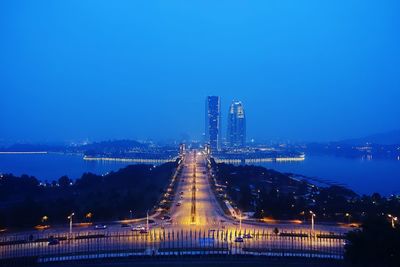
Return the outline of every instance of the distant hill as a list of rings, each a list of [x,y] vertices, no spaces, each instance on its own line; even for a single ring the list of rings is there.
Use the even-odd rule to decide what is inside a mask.
[[[147,147],[147,145],[134,140],[112,140],[108,141],[104,141],[92,143],[85,145],[81,147],[88,150],[93,149],[116,150],[121,150],[135,148],[142,148]]]
[[[385,145],[389,145],[400,144],[400,129],[392,131],[387,132],[375,134],[360,138],[356,138],[352,139],[344,140],[338,143],[354,144],[353,145],[369,143]]]
[[[110,141],[105,141],[92,143],[79,147],[78,149],[83,151],[86,155],[107,154],[117,154],[124,153],[131,150],[140,150],[148,147],[148,145],[139,142],[134,140],[114,140]]]

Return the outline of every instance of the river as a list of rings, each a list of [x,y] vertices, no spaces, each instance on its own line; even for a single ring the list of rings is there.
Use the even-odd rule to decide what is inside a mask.
[[[282,172],[289,172],[312,177],[316,177],[347,185],[351,189],[360,194],[369,194],[377,192],[383,195],[400,194],[400,161],[396,160],[380,159],[375,159],[371,160],[321,155],[307,155],[305,160],[301,162],[277,162],[263,163],[262,166]],[[65,175],[73,179],[79,178],[85,172],[90,172],[98,174],[104,174],[111,171],[115,171],[130,164],[126,162],[88,161],[84,161],[81,155],[61,154],[51,153],[47,154],[9,155],[0,154],[0,173],[12,173],[16,175],[26,174],[34,176],[40,180],[45,181],[51,181]]]
[[[288,172],[313,177],[317,177],[325,180],[329,180],[337,183],[346,185],[349,188],[360,194],[370,194],[376,192],[385,195],[396,194],[400,194],[400,161],[389,159],[373,159],[369,160],[360,158],[349,158],[330,155],[307,155],[304,161],[296,162],[273,162],[263,163],[262,166],[282,172]]]
[[[61,176],[66,175],[72,179],[78,179],[84,172],[89,172],[101,175],[111,171],[115,171],[130,164],[126,162],[106,161],[89,161],[83,160],[83,155],[70,154],[49,153],[45,154],[0,154],[0,173],[10,173],[17,175],[27,174],[35,177],[42,181],[49,181],[56,180]]]

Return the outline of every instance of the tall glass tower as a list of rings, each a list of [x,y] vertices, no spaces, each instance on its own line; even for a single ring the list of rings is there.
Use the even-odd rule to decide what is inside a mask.
[[[205,133],[205,137],[206,141],[210,144],[211,151],[216,151],[220,150],[220,128],[221,124],[220,103],[220,96],[209,96],[206,98],[206,102]]]
[[[240,148],[245,146],[246,142],[246,121],[244,109],[242,103],[234,100],[231,104],[229,109],[228,116],[228,122],[227,141],[229,146],[233,148]]]

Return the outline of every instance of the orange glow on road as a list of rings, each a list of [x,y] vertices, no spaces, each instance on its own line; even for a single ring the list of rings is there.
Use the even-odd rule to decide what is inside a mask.
[[[276,222],[278,221],[270,217],[265,217],[259,220],[265,223],[269,223],[274,224],[278,223]]]
[[[90,222],[84,222],[82,223],[78,223],[74,224],[74,226],[79,227],[86,227],[91,226],[94,224]]]
[[[34,228],[34,229],[39,230],[45,230],[50,228],[50,225],[36,225]]]

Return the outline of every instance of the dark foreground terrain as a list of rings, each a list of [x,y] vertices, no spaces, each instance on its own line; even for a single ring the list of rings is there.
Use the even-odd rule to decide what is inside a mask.
[[[66,223],[66,218],[71,212],[75,212],[75,220],[80,222],[105,221],[129,218],[131,209],[135,212],[135,217],[145,216],[147,210],[151,211],[169,183],[174,170],[177,166],[177,162],[170,162],[159,166],[147,165],[131,165],[106,175],[97,175],[90,173],[83,174],[81,178],[74,181],[65,176],[51,183],[40,182],[37,178],[25,175],[18,177],[8,174],[0,175],[0,228],[17,228],[30,227],[40,224],[47,224]]]
[[[243,211],[250,211],[254,212],[254,217],[260,219],[268,217],[276,219],[303,220],[309,220],[308,211],[313,211],[318,217],[318,221],[347,223],[362,222],[369,216],[380,216],[388,214],[400,214],[400,196],[393,196],[383,197],[377,193],[370,195],[359,195],[347,188],[335,185],[326,187],[314,185],[305,179],[301,180],[288,173],[283,173],[270,169],[259,166],[245,165],[238,166],[229,164],[221,163],[217,164],[213,161],[213,166],[216,171],[217,194],[221,200],[228,200],[234,203],[234,206]]]

